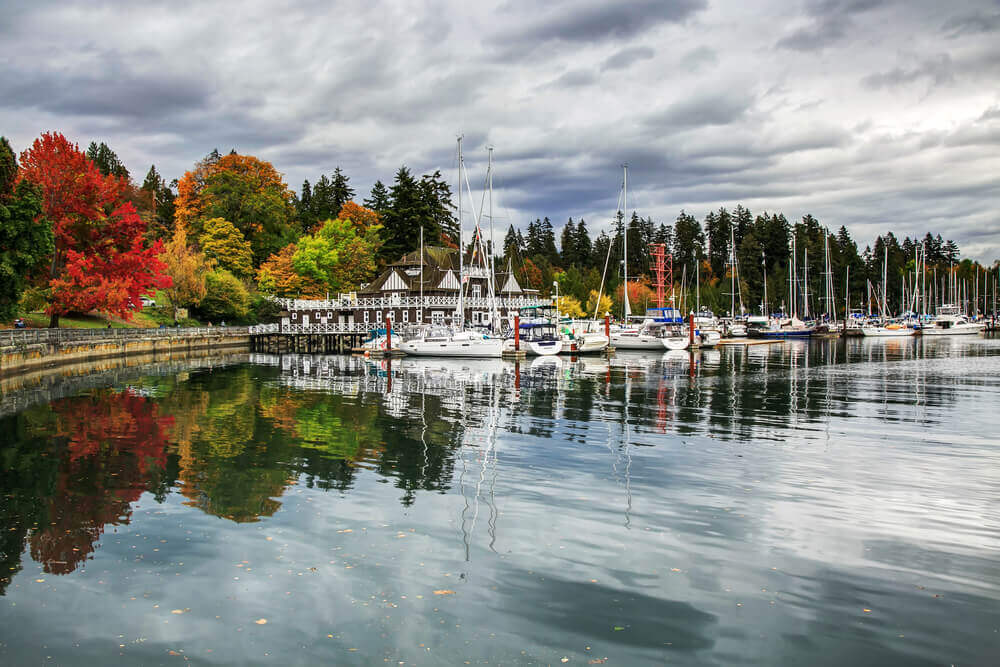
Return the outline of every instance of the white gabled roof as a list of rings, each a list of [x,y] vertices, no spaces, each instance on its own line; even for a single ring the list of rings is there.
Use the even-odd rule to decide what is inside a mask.
[[[456,276],[453,271],[449,270],[442,279],[438,287],[442,289],[450,289],[459,290],[459,284]]]
[[[404,291],[409,289],[408,285],[396,271],[393,271],[389,277],[385,281],[381,289],[384,291]]]
[[[506,282],[500,291],[503,293],[521,293],[522,291],[519,285],[512,274],[511,274]]]

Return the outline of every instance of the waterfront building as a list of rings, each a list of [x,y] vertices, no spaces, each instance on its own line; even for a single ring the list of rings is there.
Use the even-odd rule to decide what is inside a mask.
[[[448,325],[458,324],[460,280],[465,282],[463,323],[467,326],[488,326],[493,308],[489,295],[488,270],[466,257],[460,272],[458,250],[444,247],[427,247],[422,252],[415,250],[389,265],[373,280],[355,292],[341,294],[325,299],[277,299],[282,308],[281,331],[321,333],[338,329],[368,330],[383,326],[387,318],[397,327],[421,323]],[[497,291],[500,319],[505,319],[524,308],[552,305],[552,299],[540,297],[537,290],[522,287],[513,273],[495,272],[494,284]]]

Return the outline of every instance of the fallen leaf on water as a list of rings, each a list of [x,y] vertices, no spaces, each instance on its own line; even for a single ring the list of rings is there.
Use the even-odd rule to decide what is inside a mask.
[[[623,631],[625,628],[622,626],[614,626],[613,629],[615,631]]]
[[[865,608],[863,610],[864,613],[870,613],[871,611],[871,609]]]
[[[568,657],[562,657],[559,662],[566,663],[570,660],[569,659]]]
[[[183,614],[191,610],[188,608],[184,608],[186,609],[175,609],[170,612],[177,615]]]
[[[36,579],[35,582],[38,583],[42,583],[46,580],[44,579]]]
[[[601,664],[605,663],[605,659],[592,659],[588,661],[588,664]]]
[[[339,533],[351,533],[352,531],[352,529],[345,529],[337,531]]]
[[[265,618],[261,618],[255,621],[255,623],[259,625],[263,625],[267,623],[267,619]]]
[[[447,589],[443,589],[441,590],[436,590],[434,591],[434,595],[454,595],[456,591]]]

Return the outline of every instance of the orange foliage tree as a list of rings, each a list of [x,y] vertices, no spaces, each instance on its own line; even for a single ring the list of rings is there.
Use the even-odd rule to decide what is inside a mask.
[[[366,229],[377,225],[381,225],[381,219],[377,212],[359,205],[352,201],[347,201],[338,214],[338,219],[351,221],[356,225]]]
[[[324,287],[319,281],[301,275],[295,271],[292,260],[297,250],[296,244],[290,244],[279,252],[274,254],[265,261],[257,271],[257,276],[258,289],[262,292],[280,297],[293,298],[318,298],[324,296]]]

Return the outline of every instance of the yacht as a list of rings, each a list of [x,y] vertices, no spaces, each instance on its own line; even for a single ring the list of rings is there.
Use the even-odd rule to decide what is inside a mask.
[[[980,333],[985,328],[981,322],[970,322],[966,316],[960,314],[957,306],[951,305],[944,305],[939,308],[937,317],[921,330],[922,335],[968,335]]]
[[[558,335],[555,325],[548,322],[528,322],[519,324],[519,347],[529,355],[542,356],[549,356],[558,354],[562,349],[562,342]],[[515,351],[515,342],[512,336],[508,336],[504,343],[504,351]]]
[[[505,341],[501,338],[495,338],[473,330],[456,330],[439,326],[430,326],[419,331],[417,335],[399,342],[398,349],[408,355],[419,356],[452,357],[501,358]]]

